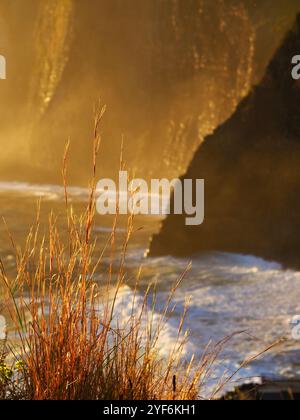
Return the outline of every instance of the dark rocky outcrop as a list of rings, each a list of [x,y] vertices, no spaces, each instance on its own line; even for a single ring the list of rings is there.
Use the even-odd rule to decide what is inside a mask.
[[[300,385],[299,381],[271,381],[263,380],[263,382],[261,385],[253,384],[247,384],[237,388],[233,391],[224,396],[221,400],[229,401],[233,400],[244,401],[242,400],[251,401],[300,401]]]
[[[153,238],[150,251],[151,256],[170,254],[180,256],[215,250],[256,255],[271,260],[276,260],[292,267],[300,267],[300,81],[293,80],[291,76],[291,60],[293,56],[300,53],[300,14],[294,28],[290,31],[268,67],[265,76],[261,82],[238,107],[232,117],[207,138],[198,150],[184,178],[205,178],[206,184],[205,223],[198,227],[185,227],[184,216],[170,216],[164,221],[160,234]]]

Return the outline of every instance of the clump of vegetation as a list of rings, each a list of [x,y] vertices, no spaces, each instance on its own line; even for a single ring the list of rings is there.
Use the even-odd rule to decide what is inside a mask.
[[[23,250],[18,249],[10,235],[15,254],[17,273],[13,280],[5,273],[5,267],[1,263],[1,280],[5,283],[6,295],[3,300],[8,307],[18,335],[18,344],[14,346],[6,339],[0,359],[0,399],[63,400],[152,400],[160,399],[173,400],[192,400],[200,398],[201,393],[224,342],[210,348],[199,361],[194,358],[188,360],[182,355],[189,335],[183,328],[187,307],[178,326],[178,340],[167,358],[160,355],[159,340],[165,324],[174,310],[172,300],[174,293],[180,285],[186,273],[178,281],[171,290],[165,306],[158,318],[155,314],[155,286],[150,284],[144,295],[142,304],[137,305],[138,277],[131,305],[131,316],[125,320],[119,319],[116,313],[116,302],[126,279],[125,261],[128,244],[133,231],[133,216],[129,216],[118,273],[114,272],[111,264],[105,274],[96,283],[95,278],[101,266],[105,249],[95,259],[97,243],[93,237],[95,210],[96,161],[100,143],[99,126],[103,113],[102,109],[96,113],[94,139],[93,173],[89,201],[85,211],[78,217],[69,202],[67,190],[66,173],[68,150],[67,145],[63,167],[63,175],[65,190],[66,222],[64,231],[59,229],[56,216],[51,213],[46,234],[42,232],[39,209]],[[105,248],[115,248],[117,215]]]

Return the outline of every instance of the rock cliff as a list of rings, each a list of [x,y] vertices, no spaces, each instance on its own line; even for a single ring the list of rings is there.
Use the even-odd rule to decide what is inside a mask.
[[[293,79],[291,75],[292,66],[291,61],[293,56],[300,53],[300,14],[294,28],[288,33],[284,41],[271,61],[261,82],[240,104],[233,115],[210,136],[200,146],[183,178],[204,178],[206,183],[205,223],[198,227],[187,227],[184,222],[185,216],[169,216],[162,225],[161,232],[152,239],[150,255],[154,256],[170,254],[180,256],[185,256],[208,251],[221,251],[251,254],[271,260],[275,260],[291,267],[300,267],[300,82]]]

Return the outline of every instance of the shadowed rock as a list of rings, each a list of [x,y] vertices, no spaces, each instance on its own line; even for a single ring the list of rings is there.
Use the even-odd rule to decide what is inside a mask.
[[[204,141],[196,153],[187,172],[183,178],[204,178],[206,183],[205,223],[198,227],[185,227],[185,216],[170,216],[164,221],[160,233],[152,239],[150,256],[167,255],[185,256],[208,251],[221,251],[251,254],[271,260],[276,260],[292,267],[300,267],[300,81],[293,80],[291,74],[292,66],[291,61],[293,56],[300,53],[300,14],[294,28],[287,36],[268,67],[265,76],[261,82],[238,107],[233,116]]]
[[[278,400],[285,401],[300,401],[300,385],[299,381],[270,381],[264,380],[262,385],[252,384],[244,385],[238,388],[233,392],[228,393],[222,400],[240,400],[263,401],[274,401]]]

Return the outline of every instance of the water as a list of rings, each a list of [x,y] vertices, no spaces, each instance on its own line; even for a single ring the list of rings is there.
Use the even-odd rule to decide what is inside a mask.
[[[227,344],[215,369],[216,376],[220,376],[224,371],[236,371],[244,359],[260,352],[277,340],[284,338],[284,341],[238,374],[238,378],[247,378],[251,381],[258,377],[277,378],[300,378],[300,359],[299,342],[292,339],[291,319],[300,313],[300,272],[285,270],[278,264],[250,256],[236,255],[216,252],[187,259],[168,257],[144,259],[144,255],[147,248],[150,235],[159,229],[160,220],[152,217],[137,219],[135,226],[136,232],[129,247],[127,261],[128,279],[117,302],[116,311],[125,317],[130,315],[130,297],[133,297],[132,287],[136,273],[142,266],[142,275],[140,295],[141,303],[143,292],[150,282],[158,282],[157,311],[164,306],[171,286],[181,276],[191,260],[193,264],[180,289],[175,293],[174,300],[177,306],[171,319],[167,324],[160,341],[161,351],[167,354],[176,341],[178,324],[185,305],[186,298],[190,298],[190,307],[185,325],[190,329],[191,335],[185,353],[187,357],[195,354],[200,357],[208,342],[217,342],[225,337],[236,334]],[[57,213],[62,213],[64,204],[63,189],[59,187],[12,183],[0,183],[0,216],[4,217],[17,242],[22,244],[29,227],[34,218],[37,197],[42,196],[42,221],[46,222],[48,213],[52,207]],[[5,229],[1,224],[0,247],[1,258],[11,274],[14,269],[14,261]],[[95,234],[98,238],[100,249],[109,236],[111,219],[97,216],[96,221]],[[72,188],[69,193],[74,206],[80,208],[86,202],[88,195],[84,188]],[[120,239],[119,248],[125,227],[121,223],[118,229]]]

